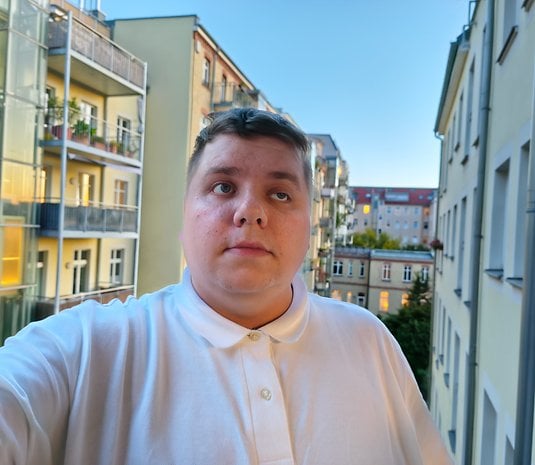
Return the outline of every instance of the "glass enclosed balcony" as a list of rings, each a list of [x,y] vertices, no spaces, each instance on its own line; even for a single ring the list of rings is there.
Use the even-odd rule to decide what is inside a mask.
[[[70,238],[85,237],[113,237],[119,234],[123,237],[137,237],[137,208],[99,206],[95,205],[65,205],[64,237]],[[39,234],[43,236],[54,237],[58,235],[59,229],[59,221],[60,203],[44,202],[39,205],[39,221],[40,227]]]

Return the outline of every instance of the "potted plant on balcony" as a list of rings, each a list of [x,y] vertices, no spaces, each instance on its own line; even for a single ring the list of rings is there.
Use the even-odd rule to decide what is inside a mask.
[[[50,118],[51,130],[50,132],[57,138],[62,138],[64,121],[64,104],[55,97],[54,96],[49,98],[48,105],[48,117]],[[68,125],[67,132],[67,138],[71,139],[74,132],[74,128],[79,120],[81,112],[80,106],[79,106],[75,97],[74,97],[68,101],[68,112],[67,121]]]
[[[116,140],[112,140],[108,142],[107,147],[108,151],[112,153],[117,153],[118,143]]]
[[[72,140],[88,145],[89,143],[89,138],[91,129],[89,124],[82,119],[76,121],[73,127],[73,133]]]
[[[103,149],[101,150],[106,150],[106,146],[105,139],[104,137],[95,135],[91,132],[91,144],[96,148]]]

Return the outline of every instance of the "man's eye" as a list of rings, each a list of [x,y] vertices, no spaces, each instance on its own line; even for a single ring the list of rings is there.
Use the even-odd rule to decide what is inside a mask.
[[[218,183],[212,189],[214,193],[219,194],[228,194],[232,192],[233,188],[231,184],[227,183]]]
[[[290,198],[289,195],[283,192],[279,192],[272,194],[272,196],[275,200],[283,201],[287,201],[291,199]]]

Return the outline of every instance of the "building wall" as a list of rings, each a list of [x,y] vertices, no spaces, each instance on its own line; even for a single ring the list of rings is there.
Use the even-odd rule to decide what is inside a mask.
[[[387,313],[395,313],[401,308],[417,274],[421,274],[424,268],[430,284],[432,287],[433,265],[433,255],[427,252],[422,252],[387,250],[371,250],[348,247],[336,248],[332,273],[332,285],[331,296],[335,298],[364,306],[374,314]]]
[[[151,18],[115,21],[113,35],[115,40],[148,63],[148,84],[149,90],[147,98],[144,171],[142,203],[138,294],[153,291],[163,286],[180,280],[185,262],[179,237],[182,226],[182,208],[186,179],[186,166],[192,147],[192,133],[200,118],[195,116],[193,106],[193,77],[197,71],[194,67],[195,48],[193,31],[197,20],[195,16]]]
[[[355,202],[355,211],[353,215],[354,222],[353,229],[354,233],[361,233],[368,229],[375,230],[377,234],[386,233],[392,237],[400,240],[402,244],[428,244],[434,235],[432,216],[434,212],[432,208],[432,203],[436,195],[435,189],[406,188],[374,187],[353,186],[350,188]]]
[[[486,153],[482,152],[481,110],[486,105],[481,101],[483,41],[487,21],[488,1],[478,2],[469,30],[469,36],[461,35],[452,47],[436,128],[443,137],[439,194],[437,234],[443,244],[443,251],[438,251],[434,316],[431,410],[457,464],[465,463],[467,440],[473,431],[473,463],[511,463],[515,439],[521,313],[523,296],[522,281],[525,266],[527,174],[533,161],[530,141],[533,136],[535,41],[535,9],[527,2],[507,2],[500,0],[495,3],[489,126]],[[474,247],[478,245],[474,220],[476,189],[484,193],[479,275],[471,274]],[[468,411],[470,392],[466,389],[468,376],[472,371],[475,377],[474,410]],[[477,339],[470,341],[471,315],[478,314]],[[485,158],[486,166],[482,184],[478,184],[477,166]],[[504,45],[513,24],[517,26],[517,33],[507,49]],[[475,346],[475,365],[469,363],[470,346]],[[468,432],[467,420],[474,417],[474,428]],[[504,12],[510,8],[512,13],[509,25]],[[477,286],[479,300],[472,299]]]

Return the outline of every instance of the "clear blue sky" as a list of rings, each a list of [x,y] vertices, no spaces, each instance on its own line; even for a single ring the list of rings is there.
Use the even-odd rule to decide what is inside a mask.
[[[350,184],[355,185],[434,187],[438,186],[439,144],[433,132],[450,43],[462,32],[462,28],[468,21],[468,0],[142,0],[101,0],[101,8],[108,19],[196,14],[204,27],[247,76],[266,96],[271,103],[289,113],[306,132],[331,134],[350,166]]]

